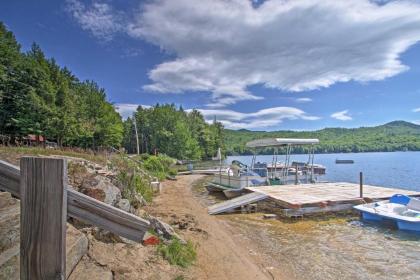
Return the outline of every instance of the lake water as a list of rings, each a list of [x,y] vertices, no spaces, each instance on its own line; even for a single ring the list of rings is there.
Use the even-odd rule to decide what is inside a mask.
[[[224,215],[224,219],[228,219],[236,225],[239,233],[254,241],[268,257],[273,267],[292,273],[297,280],[312,280],[341,279],[345,280],[362,279],[372,280],[403,279],[409,280],[420,279],[420,235],[399,231],[392,227],[379,224],[366,223],[359,220],[358,216],[352,214],[342,217],[323,217],[319,219],[307,217],[301,220],[285,220],[265,221],[259,213],[243,215]],[[315,158],[315,162],[327,166],[326,180],[335,181],[358,182],[359,172],[363,171],[366,184],[404,188],[414,190],[420,190],[420,152],[394,152],[386,153],[318,154]],[[251,156],[233,156],[227,158],[227,164],[236,159],[248,165],[251,161]],[[353,159],[355,164],[335,164],[336,159]],[[272,156],[258,156],[259,161],[271,162]],[[307,157],[300,155],[293,155],[292,160],[305,161]]]
[[[372,185],[394,187],[413,190],[420,190],[420,152],[382,152],[380,153],[357,153],[335,154],[319,154],[315,155],[315,163],[324,165],[327,169],[327,174],[321,178],[332,182],[348,182],[359,183],[359,172],[363,171],[364,177],[364,183]],[[230,164],[234,160],[238,160],[246,164],[250,164],[253,156],[230,156],[225,161]],[[291,161],[308,161],[308,155],[291,155]],[[257,161],[272,163],[272,156],[266,155],[257,156]],[[353,164],[335,164],[335,159],[351,159],[356,162]],[[284,161],[284,156],[279,156],[277,161]]]

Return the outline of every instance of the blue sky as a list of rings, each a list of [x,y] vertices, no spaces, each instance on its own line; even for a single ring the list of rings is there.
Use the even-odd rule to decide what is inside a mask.
[[[112,0],[90,1],[20,1],[0,2],[0,19],[13,31],[25,51],[34,42],[38,43],[49,57],[54,57],[60,65],[66,66],[81,79],[95,80],[106,90],[109,101],[114,102],[125,117],[139,104],[174,103],[187,109],[198,108],[209,121],[215,116],[229,128],[245,128],[255,130],[274,130],[281,129],[310,130],[328,127],[348,127],[371,126],[395,120],[403,120],[420,123],[420,1],[377,2],[365,0],[343,1],[290,1],[270,0],[253,4],[247,0],[204,0],[200,1],[186,0],[132,1]]]

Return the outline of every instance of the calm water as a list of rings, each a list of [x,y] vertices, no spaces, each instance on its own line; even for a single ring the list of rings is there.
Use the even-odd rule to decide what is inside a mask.
[[[266,252],[276,261],[279,268],[290,270],[297,279],[305,280],[346,279],[376,279],[420,279],[420,235],[398,231],[392,228],[378,224],[365,223],[359,220],[357,216],[351,216],[344,218],[331,218],[322,222],[308,218],[293,223],[281,221],[266,222],[257,216],[239,215],[238,216],[226,217],[237,223],[248,237],[258,242],[262,248]],[[420,152],[395,152],[391,153],[328,154],[316,155],[315,162],[327,166],[327,175],[325,179],[329,181],[337,181],[358,182],[358,175],[360,171],[364,171],[366,184],[397,187],[416,190],[420,189]],[[250,156],[228,157],[228,164],[234,159],[249,164],[251,160]],[[335,159],[353,159],[356,164],[335,164]],[[271,162],[271,156],[259,156],[258,160]],[[307,160],[304,155],[295,155],[291,159],[300,160]]]
[[[315,155],[315,162],[326,166],[327,170],[327,174],[322,178],[328,181],[335,182],[352,182],[357,183],[359,180],[359,173],[361,170],[364,174],[364,180],[366,184],[403,188],[403,189],[420,190],[420,152],[392,152],[388,153],[359,153],[337,154],[321,154]],[[227,158],[227,163],[231,163],[234,160],[238,160],[246,164],[251,164],[251,156],[232,156]],[[335,159],[351,159],[356,162],[353,164],[335,164]],[[308,157],[304,155],[292,155],[291,160],[303,161],[307,161]],[[272,156],[257,156],[257,161],[264,162],[272,162]],[[283,161],[285,157],[279,156],[278,160]]]

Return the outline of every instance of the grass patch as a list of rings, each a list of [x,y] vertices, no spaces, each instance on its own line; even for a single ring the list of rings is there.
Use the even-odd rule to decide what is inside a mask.
[[[173,239],[170,244],[166,244],[162,243],[158,246],[157,250],[162,256],[165,259],[172,265],[176,265],[185,268],[191,265],[195,262],[197,255],[196,248],[190,240],[186,244],[182,244],[179,239]]]
[[[106,164],[107,159],[105,155],[100,153],[95,154],[91,151],[86,150],[65,148],[61,149],[51,149],[39,147],[4,147],[0,147],[0,157],[5,159],[16,164],[22,156],[35,156],[39,155],[46,156],[54,155],[80,158],[97,163],[102,164]]]

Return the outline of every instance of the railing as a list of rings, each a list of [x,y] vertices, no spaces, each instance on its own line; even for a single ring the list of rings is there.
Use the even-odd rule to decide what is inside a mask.
[[[66,159],[31,157],[23,157],[20,162],[20,168],[0,160],[0,190],[7,191],[21,200],[20,251],[20,279],[65,279],[66,250],[66,227],[67,217],[71,217],[99,227],[131,240],[139,242],[150,227],[150,223],[148,221],[80,193],[68,187],[67,168],[67,163]]]

